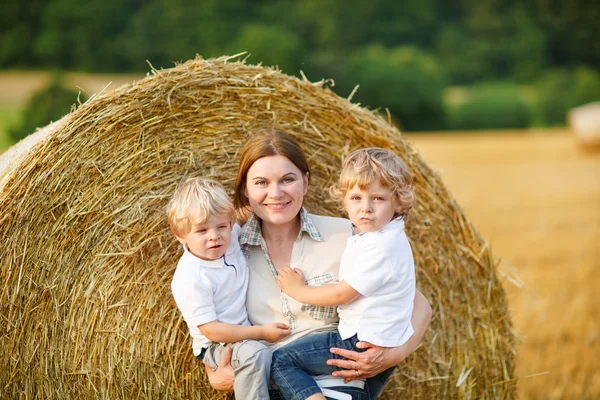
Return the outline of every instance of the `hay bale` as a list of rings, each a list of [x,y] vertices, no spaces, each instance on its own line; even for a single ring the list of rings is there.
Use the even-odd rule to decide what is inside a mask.
[[[60,120],[50,124],[25,137],[6,151],[0,155],[0,191],[1,191],[8,177],[21,163],[22,159],[26,157],[30,149],[32,148],[49,134],[57,129],[59,125],[66,123],[69,118],[65,117]]]
[[[342,155],[361,146],[383,146],[394,150],[408,162],[414,173],[418,200],[408,228],[417,266],[417,285],[433,305],[434,318],[420,349],[402,364],[387,387],[384,398],[515,398],[517,381],[514,375],[515,339],[507,303],[490,248],[468,221],[440,179],[395,128],[373,113],[339,97],[319,84],[297,79],[271,69],[222,59],[211,60],[196,59],[170,69],[156,70],[149,77],[89,100],[42,137],[3,174],[4,185],[0,193],[1,267],[0,309],[2,320],[0,366],[0,394],[7,398],[183,398],[215,395],[208,386],[202,369],[191,353],[187,330],[170,294],[169,284],[180,248],[169,231],[162,210],[177,183],[187,175],[209,175],[232,189],[238,162],[237,152],[252,133],[275,126],[295,136],[309,155],[313,173],[313,187],[306,205],[312,212],[337,215],[336,207],[325,191],[337,177]]]
[[[583,146],[600,146],[600,102],[593,102],[571,109],[568,114],[568,125],[571,131],[575,133],[575,134]]]

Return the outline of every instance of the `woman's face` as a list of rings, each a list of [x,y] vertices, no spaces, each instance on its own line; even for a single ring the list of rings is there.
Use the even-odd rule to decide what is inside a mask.
[[[247,174],[245,194],[254,213],[265,223],[269,224],[282,225],[294,221],[303,203],[303,198],[308,188],[308,174],[303,174],[287,157],[279,155],[260,158],[250,167]]]

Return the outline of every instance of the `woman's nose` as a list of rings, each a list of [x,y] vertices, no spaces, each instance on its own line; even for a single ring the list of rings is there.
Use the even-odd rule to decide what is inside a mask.
[[[282,196],[283,192],[278,184],[273,184],[269,189],[269,196],[272,198],[278,198]]]

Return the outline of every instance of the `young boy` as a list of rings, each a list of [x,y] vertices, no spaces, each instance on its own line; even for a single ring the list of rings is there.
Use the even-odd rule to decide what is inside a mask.
[[[237,224],[233,225],[234,207],[222,186],[213,180],[198,178],[189,178],[177,188],[167,207],[167,216],[172,231],[183,246],[184,252],[179,261],[171,285],[173,296],[188,326],[191,335],[194,355],[215,370],[225,351],[225,343],[232,343],[232,366],[234,370],[234,390],[236,399],[269,399],[268,386],[271,361],[271,352],[259,340],[274,342],[290,334],[290,330],[285,324],[275,323],[262,326],[250,326],[245,305],[248,282],[248,270],[237,239],[241,230]]]
[[[396,155],[388,150],[377,148],[367,148],[353,152],[345,159],[338,184],[332,191],[333,197],[340,202],[352,222],[353,236],[349,238],[341,262],[338,283],[319,286],[307,286],[301,271],[286,268],[278,275],[278,286],[287,294],[300,302],[322,306],[338,306],[339,321],[338,331],[306,336],[276,351],[273,355],[271,378],[280,388],[286,399],[325,399],[311,375],[331,374],[336,368],[325,364],[328,359],[336,357],[330,353],[330,347],[338,347],[361,352],[355,345],[358,341],[365,341],[381,347],[397,347],[405,343],[414,332],[410,321],[415,293],[414,265],[411,248],[404,230],[404,221],[415,200],[411,174],[406,164]],[[376,399],[395,367],[394,367],[366,380],[366,389],[371,399]],[[355,376],[360,377],[358,369]]]

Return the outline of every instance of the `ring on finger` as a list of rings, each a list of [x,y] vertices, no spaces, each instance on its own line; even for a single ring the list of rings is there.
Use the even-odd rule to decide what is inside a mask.
[[[360,376],[359,375],[359,371],[357,370],[355,370],[356,377]]]

